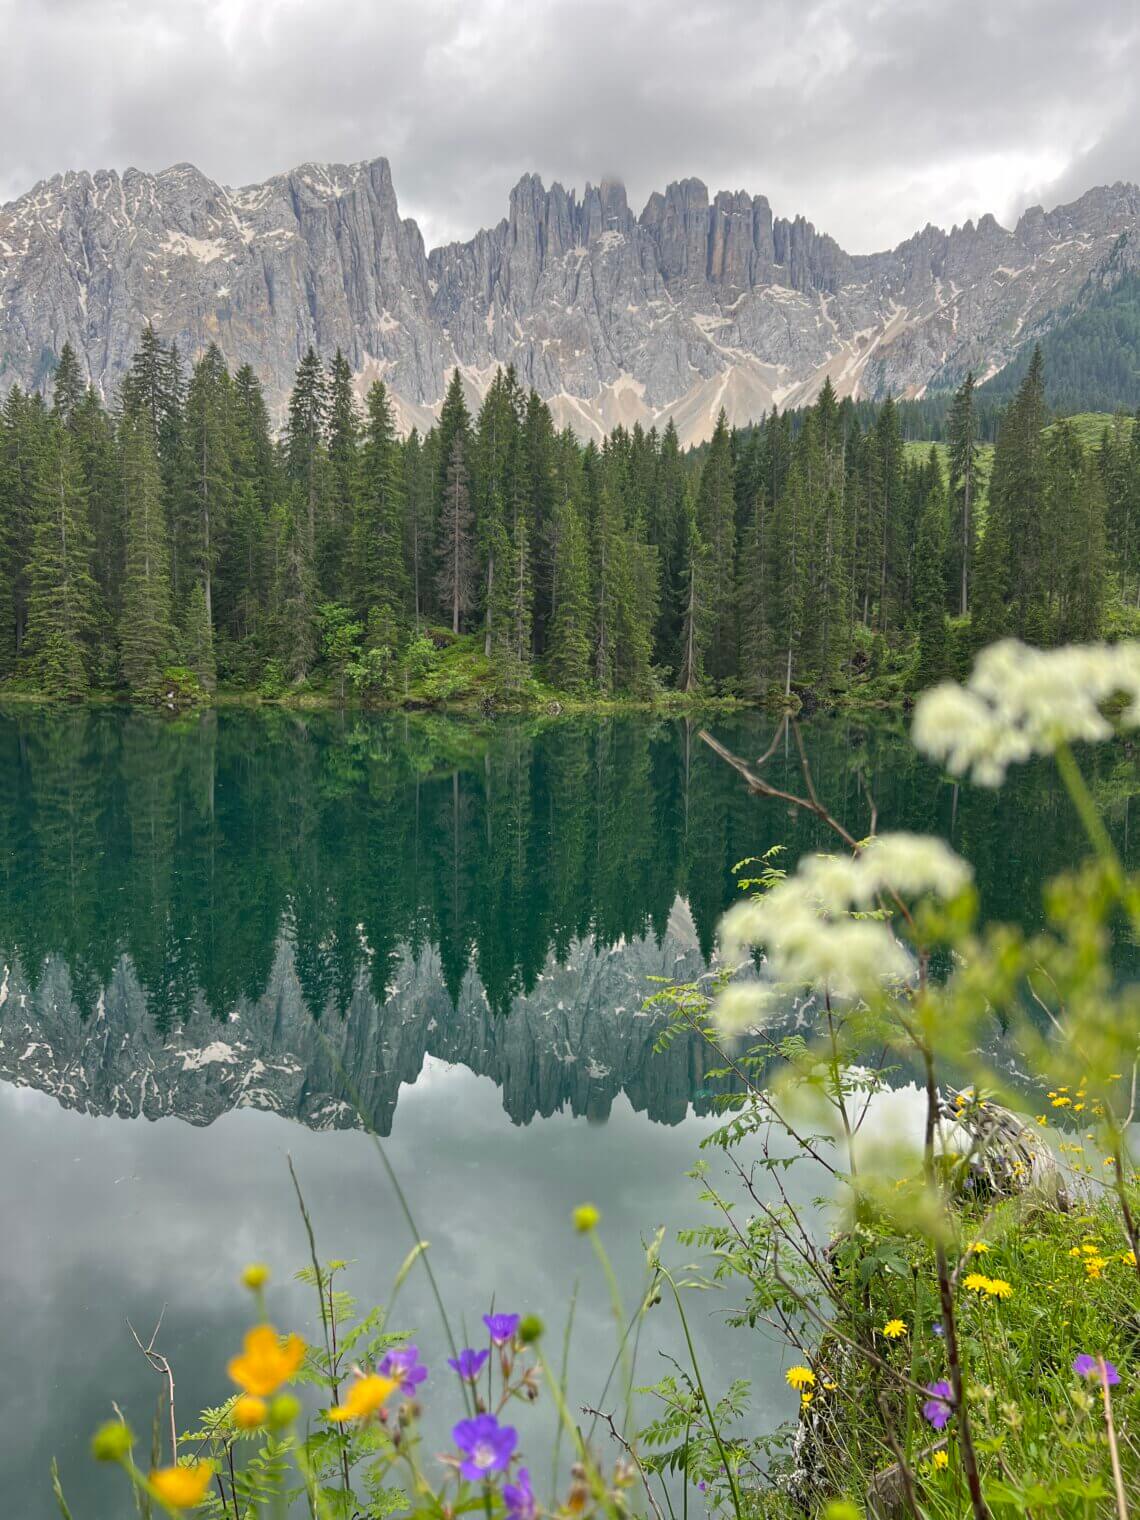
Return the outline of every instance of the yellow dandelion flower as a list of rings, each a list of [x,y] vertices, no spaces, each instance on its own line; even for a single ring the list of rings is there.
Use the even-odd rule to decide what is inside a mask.
[[[1085,1108],[1085,1104],[1082,1102],[1077,1102],[1073,1107],[1073,1113],[1081,1113]]]
[[[1052,1107],[1057,1108],[1062,1108],[1071,1106],[1071,1099],[1067,1097],[1057,1097],[1052,1100]]]
[[[1009,1282],[1000,1278],[993,1278],[987,1280],[984,1290],[987,1296],[1004,1300],[1012,1296],[1013,1289]]]
[[[1061,1086],[1058,1088],[1058,1092],[1063,1094],[1069,1092],[1069,1086]]]
[[[234,1423],[239,1429],[248,1430],[256,1429],[264,1425],[268,1416],[268,1405],[264,1399],[247,1394],[239,1397],[236,1401],[231,1412]]]
[[[1085,1257],[1084,1264],[1087,1276],[1092,1279],[1099,1279],[1108,1260],[1100,1255]]]
[[[814,1373],[809,1367],[798,1365],[788,1369],[785,1374],[785,1379],[789,1386],[798,1392],[814,1387],[817,1378]]]
[[[906,1326],[904,1321],[900,1318],[891,1318],[883,1327],[882,1333],[889,1339],[897,1339],[903,1336],[906,1332]]]
[[[304,1360],[306,1352],[305,1342],[293,1333],[283,1341],[274,1327],[267,1324],[254,1327],[245,1335],[242,1353],[228,1363],[227,1371],[230,1378],[247,1393],[259,1397],[267,1397],[293,1378]]]
[[[1126,1265],[1136,1266],[1137,1262],[1135,1251],[1129,1250],[1120,1255],[1121,1262]]]
[[[1044,1127],[1047,1125],[1047,1119],[1045,1114],[1039,1114],[1036,1118],[1036,1122],[1039,1126]]]
[[[1077,1258],[1082,1255],[1081,1248],[1075,1246],[1069,1249],[1068,1255],[1071,1257]]]
[[[805,1392],[801,1394],[801,1407],[805,1408],[810,1405],[814,1397],[813,1392]]]
[[[837,1391],[839,1386],[835,1381],[826,1381],[821,1385],[825,1391],[832,1392]]]
[[[352,1384],[342,1404],[332,1407],[328,1412],[328,1419],[340,1422],[365,1419],[379,1412],[389,1397],[399,1386],[398,1380],[377,1374],[361,1376]]]
[[[932,1468],[936,1470],[942,1470],[947,1468],[949,1464],[949,1460],[948,1453],[944,1450],[938,1450],[933,1455],[931,1461]]]
[[[213,1469],[208,1462],[199,1462],[191,1466],[178,1465],[154,1470],[149,1475],[150,1490],[167,1506],[177,1509],[189,1509],[197,1506],[202,1502],[213,1478]]]
[[[968,1252],[975,1254],[986,1254],[990,1249],[989,1245],[983,1241],[972,1241],[968,1247]]]
[[[964,1277],[963,1282],[963,1286],[968,1290],[976,1292],[984,1292],[989,1281],[988,1277],[981,1273],[975,1272],[971,1272]]]

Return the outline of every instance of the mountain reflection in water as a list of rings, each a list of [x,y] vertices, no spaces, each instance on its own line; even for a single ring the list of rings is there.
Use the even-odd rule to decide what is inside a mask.
[[[654,1052],[663,1019],[641,1011],[658,978],[693,979],[707,965],[719,916],[737,893],[735,864],[780,843],[795,855],[831,844],[818,819],[750,797],[685,720],[624,718],[477,722],[438,718],[336,716],[224,710],[175,717],[117,710],[15,712],[0,717],[0,1079],[53,1093],[64,1105],[99,1114],[177,1116],[204,1125],[235,1106],[266,1107],[319,1129],[367,1123],[388,1134],[401,1084],[416,1082],[428,1055],[492,1077],[516,1123],[561,1110],[603,1119],[620,1092],[651,1119],[669,1123],[711,1107],[720,1085],[707,1074],[718,1062],[695,1036]],[[1000,794],[951,786],[910,750],[901,721],[825,718],[803,726],[818,792],[857,835],[868,830],[872,795],[884,825],[944,832],[975,862],[985,913],[1031,921],[1039,914],[1036,882],[1069,863],[1070,809],[1048,766],[1023,770]],[[1095,787],[1126,857],[1133,855],[1129,813],[1136,766],[1123,749],[1092,755]],[[750,758],[768,749],[773,720],[755,713],[714,723],[718,736]],[[765,762],[773,784],[796,791],[802,779],[794,745]]]

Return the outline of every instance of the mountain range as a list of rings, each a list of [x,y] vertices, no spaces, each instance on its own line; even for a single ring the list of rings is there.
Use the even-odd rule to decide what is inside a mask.
[[[707,438],[722,406],[733,424],[812,400],[828,376],[841,396],[920,396],[952,385],[970,368],[982,379],[996,374],[1026,346],[1140,268],[1140,189],[1123,183],[1091,190],[1069,206],[1027,209],[1011,231],[988,215],[947,232],[929,225],[890,251],[853,256],[802,218],[776,217],[764,195],[708,190],[697,178],[674,182],[635,215],[619,182],[605,181],[578,194],[528,174],[511,191],[507,217],[472,238],[428,251],[416,222],[401,216],[387,159],[348,165],[307,164],[254,186],[227,189],[185,163],[160,172],[67,172],[0,208],[0,390],[44,385],[65,342],[70,342],[99,390],[113,397],[146,322],[191,358],[216,341],[231,366],[253,365],[279,418],[299,359],[311,345],[325,356],[342,349],[362,387],[379,377],[388,385],[402,429],[430,426],[456,365],[474,402],[500,365],[510,365],[549,402],[559,424],[596,439],[618,423],[660,423],[672,415],[686,444]]]

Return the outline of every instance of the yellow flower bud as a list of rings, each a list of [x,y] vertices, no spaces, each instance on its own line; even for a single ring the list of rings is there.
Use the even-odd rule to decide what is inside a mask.
[[[581,1233],[588,1233],[594,1230],[600,1222],[601,1216],[600,1212],[593,1204],[582,1204],[574,1209],[572,1217],[575,1228]]]
[[[241,1282],[248,1288],[253,1291],[261,1290],[268,1281],[270,1276],[270,1269],[266,1264],[254,1262],[247,1265],[241,1275]]]
[[[279,1430],[293,1424],[301,1413],[301,1405],[299,1400],[291,1394],[281,1394],[272,1400],[268,1412],[268,1423],[274,1430]]]
[[[91,1450],[93,1456],[97,1461],[116,1462],[124,1460],[129,1454],[134,1437],[128,1426],[120,1421],[109,1421],[100,1427],[92,1439]]]

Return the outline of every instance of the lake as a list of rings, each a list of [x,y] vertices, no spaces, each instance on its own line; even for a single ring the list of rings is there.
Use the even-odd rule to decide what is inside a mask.
[[[178,717],[110,709],[0,712],[0,1363],[0,1468],[7,1511],[28,1520],[54,1515],[47,1470],[56,1453],[76,1520],[128,1511],[86,1455],[88,1436],[116,1402],[146,1432],[159,1388],[125,1328],[128,1318],[146,1338],[166,1305],[160,1347],[174,1362],[181,1429],[228,1392],[223,1367],[250,1319],[238,1272],[252,1258],[272,1263],[271,1311],[280,1325],[315,1333],[307,1292],[288,1277],[308,1256],[285,1159],[293,1155],[324,1254],[354,1261],[346,1286],[381,1302],[412,1241],[358,1112],[379,1135],[410,1196],[454,1319],[473,1328],[490,1303],[540,1313],[559,1340],[574,1282],[581,1281],[570,1368],[580,1403],[599,1396],[614,1344],[607,1299],[588,1245],[569,1225],[572,1206],[592,1200],[632,1305],[647,1237],[703,1218],[688,1171],[713,1123],[715,1058],[693,1037],[654,1052],[661,1021],[641,1011],[657,977],[691,978],[704,969],[741,860],[781,843],[787,858],[830,843],[817,820],[751,796],[686,719],[468,720],[219,710]],[[974,862],[985,914],[1037,923],[1041,877],[1071,864],[1081,836],[1050,766],[1024,768],[1001,793],[951,786],[909,749],[903,720],[827,717],[802,725],[818,791],[856,836],[869,831],[872,798],[882,827],[939,831]],[[792,1411],[776,1342],[727,1330],[714,1294],[693,1305],[698,1344],[719,1387],[734,1375],[753,1379],[757,1424],[772,1426]],[[419,1271],[404,1286],[394,1323],[414,1329],[434,1368],[425,1391],[441,1444],[458,1406],[429,1294]],[[1090,755],[1095,790],[1126,859],[1135,864],[1135,758],[1118,747]],[[770,747],[774,722],[757,714],[710,721],[717,738],[752,762]],[[681,1339],[664,1305],[643,1333],[643,1380],[661,1376]],[[519,1421],[528,1453],[549,1453],[553,1411],[543,1404]],[[764,767],[774,785],[801,790],[796,746],[779,745]]]

